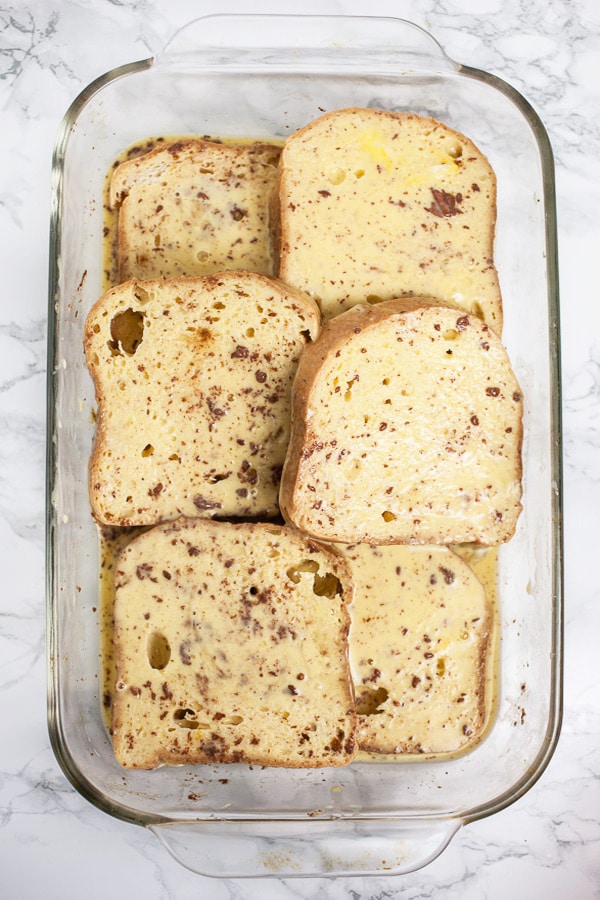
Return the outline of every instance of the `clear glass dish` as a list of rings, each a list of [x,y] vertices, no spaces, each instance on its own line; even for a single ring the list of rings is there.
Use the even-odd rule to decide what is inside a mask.
[[[452,62],[430,35],[404,20],[354,17],[221,15],[195,20],[179,32],[160,55],[113,70],[86,87],[66,114],[57,139],[53,164],[49,306],[47,515],[48,685],[49,732],[58,761],[78,792],[107,813],[152,829],[180,862],[201,873],[214,876],[384,874],[408,872],[435,859],[462,825],[498,811],[524,794],[542,773],[556,745],[560,728],[562,667],[562,564],[559,333],[553,159],[547,135],[537,115],[516,91],[492,75]],[[504,299],[504,339],[525,397],[523,460],[524,508],[515,538],[500,550],[498,579],[500,631],[497,713],[488,736],[467,755],[441,761],[356,762],[341,769],[294,770],[225,766],[165,768],[150,772],[122,770],[115,761],[102,716],[100,643],[99,544],[87,497],[87,469],[93,434],[94,389],[82,353],[82,330],[87,311],[103,290],[103,181],[111,162],[129,145],[153,135],[187,133],[281,139],[324,111],[352,105],[406,110],[434,116],[470,136],[489,157],[498,178],[496,257]]]

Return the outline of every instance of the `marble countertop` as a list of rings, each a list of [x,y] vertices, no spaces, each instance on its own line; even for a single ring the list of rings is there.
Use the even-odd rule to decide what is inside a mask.
[[[4,577],[0,613],[0,894],[3,900],[139,898],[159,900],[192,898],[286,900],[297,897],[379,900],[398,897],[472,900],[600,898],[600,712],[597,643],[600,632],[600,579],[592,566],[600,525],[600,305],[597,301],[596,255],[600,246],[598,157],[600,120],[600,7],[592,0],[417,0],[308,0],[286,6],[285,12],[390,15],[408,19],[430,31],[454,59],[501,76],[528,98],[546,126],[555,153],[562,318],[565,514],[565,707],[561,739],[547,770],[527,794],[504,811],[462,829],[439,858],[421,871],[398,877],[244,881],[209,879],[190,872],[171,858],[151,833],[107,816],[74,792],[51,751],[46,724],[44,501],[47,284],[51,153],[56,132],[67,107],[88,83],[111,68],[153,55],[184,23],[209,12],[281,12],[281,4],[143,0],[37,0],[26,4],[8,0],[1,8],[0,54],[3,137],[0,148],[3,293],[0,314],[0,549]]]

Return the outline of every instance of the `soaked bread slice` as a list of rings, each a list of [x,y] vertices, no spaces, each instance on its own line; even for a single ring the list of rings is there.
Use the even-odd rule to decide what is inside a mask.
[[[319,339],[303,351],[295,380],[292,401],[292,432],[281,483],[280,506],[286,519],[313,537],[339,542],[450,544],[472,542],[489,545],[505,542],[513,535],[521,507],[522,396],[508,357],[497,335],[477,317],[419,298],[387,301],[372,307],[358,306],[324,324]]]
[[[496,208],[496,177],[485,155],[464,135],[431,118],[374,109],[348,108],[327,113],[288,137],[280,161],[278,185],[272,201],[272,219],[278,251],[278,274],[283,280],[317,298],[324,318],[332,317],[358,303],[384,300],[406,295],[428,295],[464,308],[467,312],[481,317],[500,334],[502,327],[502,303],[498,277],[493,261]]]
[[[119,280],[211,274],[226,269],[243,269],[272,275],[273,267],[268,217],[269,197],[275,181],[280,147],[271,144],[255,143],[232,145],[194,138],[159,145],[148,153],[121,163],[112,175],[110,187],[110,206],[118,209],[117,264]]]
[[[112,727],[115,756],[127,768],[153,768],[162,764],[205,763],[249,763],[267,766],[306,767],[341,766],[351,761],[355,752],[356,719],[347,645],[352,584],[346,561],[332,549],[319,545],[287,527],[258,523],[225,523],[199,519],[178,521],[154,527],[132,541],[117,559],[115,578],[114,636],[116,675]]]
[[[350,634],[350,658],[354,681],[359,724],[358,741],[361,750],[387,754],[452,754],[465,751],[480,739],[491,714],[489,700],[493,661],[493,613],[484,588],[467,563],[447,547],[376,546],[359,544],[339,548],[350,564],[355,587]]]
[[[101,524],[121,526],[148,525],[180,516],[273,516],[278,512],[277,499],[280,474],[289,438],[291,384],[301,350],[319,331],[319,312],[313,301],[279,282],[256,273],[226,272],[199,278],[127,282],[107,292],[90,311],[85,325],[85,349],[88,366],[95,384],[98,409],[96,436],[90,463],[90,497],[94,515]]]

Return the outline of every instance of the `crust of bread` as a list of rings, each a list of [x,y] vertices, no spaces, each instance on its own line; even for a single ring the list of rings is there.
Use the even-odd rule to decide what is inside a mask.
[[[268,143],[229,144],[195,138],[188,138],[160,145],[143,155],[121,163],[111,177],[109,197],[111,207],[118,211],[117,240],[117,265],[119,281],[211,274],[227,269],[241,269],[273,275],[273,263],[268,215],[269,199],[277,174],[277,164],[282,147]]]
[[[303,352],[292,389],[292,431],[281,482],[280,507],[287,521],[318,539],[339,542],[446,544],[473,542],[493,546],[512,537],[521,508],[522,395],[506,352],[495,332],[476,317],[423,297],[387,301],[375,306],[357,306],[324,324],[318,339]]]
[[[358,544],[339,548],[350,564],[355,587],[349,643],[358,714],[358,749],[379,754],[451,755],[464,752],[480,740],[490,718],[489,687],[492,675],[493,656],[489,649],[494,616],[484,588],[466,562],[448,548]]]
[[[481,317],[500,334],[502,329],[502,304],[500,286],[493,259],[496,212],[496,177],[488,160],[468,137],[432,118],[374,109],[347,108],[327,113],[291,135],[286,142],[280,160],[278,180],[271,201],[271,218],[279,277],[317,299],[326,319],[370,298],[377,302],[405,295],[430,295]]]
[[[110,290],[91,309],[85,327],[86,360],[95,385],[98,410],[95,440],[90,463],[89,490],[93,514],[102,525],[148,525],[182,516],[276,516],[279,479],[289,437],[291,384],[302,347],[318,334],[320,316],[314,301],[267,276],[244,272],[225,272],[211,276],[149,281],[133,280]]]
[[[349,605],[353,590],[348,563],[332,548],[323,546],[284,526],[182,519],[155,527],[134,539],[118,556],[115,572],[114,638],[116,673],[112,723],[114,750],[118,762],[126,768],[153,768],[162,764],[247,763],[265,766],[307,767],[340,766],[349,763],[355,754],[356,717],[348,657]]]

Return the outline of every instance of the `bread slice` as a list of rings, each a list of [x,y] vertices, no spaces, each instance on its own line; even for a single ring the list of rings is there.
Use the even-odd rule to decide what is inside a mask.
[[[243,269],[272,275],[273,266],[268,218],[269,197],[275,181],[280,147],[272,144],[256,143],[234,145],[193,138],[161,144],[146,154],[122,163],[113,174],[110,186],[110,206],[118,209],[117,260],[119,280],[211,274],[226,269]]]
[[[404,295],[430,295],[481,317],[500,334],[502,327],[502,303],[498,277],[493,261],[496,208],[496,178],[485,155],[464,135],[431,118],[374,109],[349,108],[327,113],[288,137],[280,161],[278,187],[274,194],[272,217],[279,261],[277,273],[284,281],[312,295],[319,303],[324,317],[329,318],[360,302],[376,302]]]
[[[93,512],[99,523],[121,526],[148,525],[180,516],[271,516],[276,514],[279,479],[289,437],[291,384],[302,347],[318,333],[320,313],[312,300],[261,274],[240,272],[225,272],[200,278],[141,281],[133,280],[110,290],[92,308],[85,324],[85,349],[88,366],[95,383],[98,408],[96,438],[90,462],[90,495]]]
[[[493,610],[484,588],[465,561],[446,547],[375,546],[359,544],[339,548],[350,564],[355,587],[350,634],[350,655],[359,718],[358,744],[361,750],[387,754],[454,754],[472,747],[481,737],[492,713],[489,698],[493,672]]]
[[[495,332],[475,316],[415,298],[387,301],[373,307],[358,306],[324,324],[318,340],[303,351],[294,383],[292,403],[292,432],[282,478],[279,503],[285,517],[303,531],[324,540],[342,542],[446,544],[472,542],[488,545],[507,541],[514,532],[521,505],[522,396],[507,354]]]
[[[127,768],[153,768],[161,764],[204,763],[249,763],[266,766],[307,767],[340,766],[350,762],[355,752],[356,715],[349,668],[347,639],[350,622],[347,607],[353,593],[347,564],[333,549],[321,546],[288,528],[262,523],[225,523],[198,519],[177,521],[154,527],[132,541],[117,559],[114,639],[117,678],[113,704],[113,742],[117,761]]]

